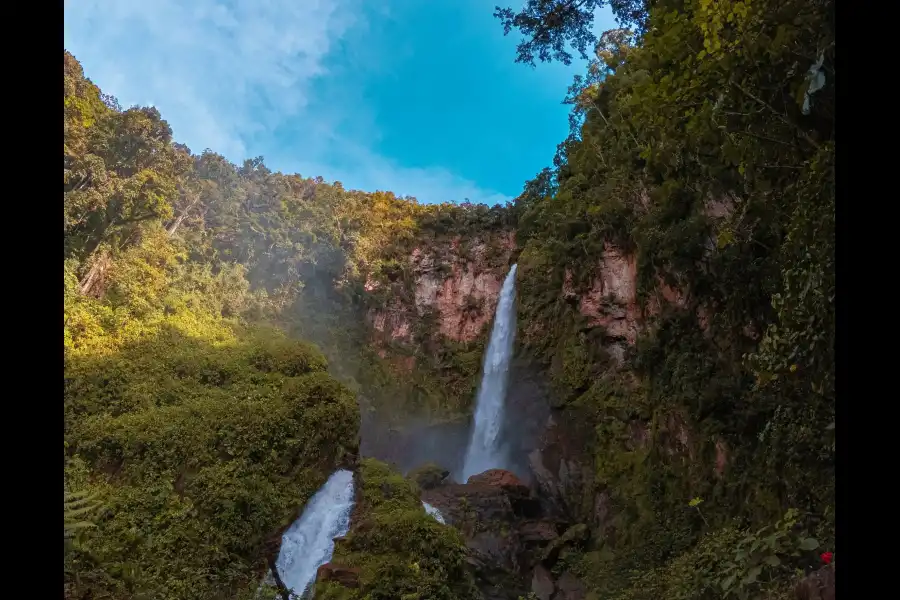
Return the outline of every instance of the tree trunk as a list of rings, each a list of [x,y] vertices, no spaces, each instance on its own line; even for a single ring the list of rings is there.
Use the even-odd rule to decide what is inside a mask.
[[[280,594],[284,600],[291,600],[290,595],[290,590],[285,585],[281,579],[276,567],[276,562],[274,556],[269,556],[268,559],[269,568]]]
[[[190,212],[198,203],[200,199],[200,194],[196,194],[194,198],[191,202],[172,223],[167,228],[167,233],[169,237],[172,237]]]
[[[102,279],[102,277],[109,265],[108,255],[104,252],[94,261],[90,269],[83,279],[79,283],[79,290],[82,295],[87,295],[91,293]]]

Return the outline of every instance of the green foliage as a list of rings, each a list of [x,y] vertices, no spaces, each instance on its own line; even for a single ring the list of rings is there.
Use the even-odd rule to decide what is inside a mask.
[[[449,475],[449,471],[433,463],[429,462],[413,470],[408,474],[408,478],[416,483],[420,489],[426,490],[436,487]]]
[[[502,21],[505,36],[515,27],[524,35],[517,47],[517,62],[534,65],[536,56],[543,62],[559,61],[571,65],[572,56],[568,47],[570,43],[583,59],[588,59],[587,51],[597,42],[592,30],[596,11],[607,4],[611,5],[619,21],[625,24],[640,24],[645,16],[644,12],[645,0],[584,0],[580,2],[565,0],[529,0],[518,14],[510,8],[495,7],[494,16]]]
[[[795,573],[814,567],[816,560],[814,551],[819,543],[806,534],[797,512],[792,509],[774,524],[754,532],[728,524],[705,535],[690,549],[651,569],[621,569],[621,562],[602,552],[586,553],[574,567],[597,590],[616,600],[650,600],[656,598],[671,598],[675,600],[711,600],[723,598],[759,599],[768,598],[789,598]]]
[[[65,52],[65,292],[64,315],[66,454],[66,597],[220,598],[251,594],[264,567],[267,544],[336,467],[356,460],[359,419],[354,393],[364,391],[363,406],[385,418],[408,418],[411,412],[454,414],[468,410],[484,340],[458,344],[420,330],[412,344],[372,347],[368,313],[399,301],[412,309],[415,289],[411,258],[414,250],[442,249],[435,262],[450,270],[454,260],[478,259],[486,268],[507,269],[500,239],[508,236],[514,218],[506,207],[463,204],[424,205],[386,192],[367,193],[345,190],[340,183],[270,172],[260,157],[236,166],[210,151],[197,156],[171,140],[171,130],[154,108],[123,109],[88,80],[75,58]],[[463,598],[472,594],[459,535],[426,516],[409,481],[371,465],[362,472],[382,487],[364,487],[363,498],[379,533],[357,531],[358,560],[367,565],[372,597]],[[417,360],[410,377],[396,377],[407,357]],[[379,560],[398,569],[393,580],[378,569]],[[294,338],[306,339],[321,345],[323,352]],[[379,286],[365,293],[366,282]]]
[[[89,491],[66,493],[64,500],[64,538],[72,538],[78,530],[96,526],[92,521],[83,520],[103,506],[98,501],[97,494]]]
[[[79,340],[78,348],[67,353],[65,406],[67,450],[90,466],[92,479],[106,488],[107,517],[96,522],[97,534],[81,541],[79,553],[73,560],[79,581],[75,593],[149,594],[157,598],[210,597],[252,582],[267,538],[287,523],[336,465],[346,463],[356,451],[358,418],[354,395],[324,372],[325,360],[315,349],[277,337],[274,331],[247,330],[200,315],[179,313],[152,323],[145,322],[111,336]]]
[[[386,192],[367,193],[346,189],[339,183],[272,172],[259,157],[234,165],[210,150],[193,157],[188,149],[172,142],[170,129],[154,109],[136,108],[123,111],[86,79],[76,59],[66,52],[66,102],[65,234],[71,293],[78,288],[97,297],[124,296],[114,301],[139,318],[160,303],[169,311],[222,301],[220,306],[208,307],[228,317],[241,316],[270,322],[321,347],[338,378],[355,390],[365,389],[368,403],[395,419],[413,413],[453,413],[466,412],[474,381],[471,357],[478,344],[449,344],[433,332],[410,343],[372,348],[368,311],[404,308],[415,322],[412,251],[446,250],[435,260],[439,268],[451,269],[451,245],[462,257],[482,241],[480,262],[489,268],[506,269],[501,241],[515,224],[509,207],[464,203],[427,205]],[[168,293],[162,273],[178,264],[179,292]],[[410,378],[399,364],[416,353],[418,364]]]
[[[592,429],[593,484],[607,497],[611,515],[594,534],[594,547],[561,553],[560,564],[581,570],[596,592],[610,598],[713,598],[730,575],[733,594],[781,593],[800,533],[781,522],[782,537],[757,534],[742,557],[732,553],[748,533],[796,507],[814,523],[816,540],[833,548],[834,504],[834,4],[824,1],[615,0],[610,3],[625,27],[594,39],[590,26],[599,2],[529,1],[520,12],[497,9],[507,31],[522,31],[518,60],[570,60],[567,43],[583,54],[596,40],[595,58],[569,91],[573,130],[550,169],[542,171],[513,206],[420,205],[413,199],[344,189],[341,183],[271,172],[260,157],[236,166],[209,150],[198,156],[172,141],[170,128],[154,108],[122,109],[89,81],[72,55],[64,53],[64,146],[66,491],[69,505],[66,563],[67,597],[231,598],[247,590],[261,570],[263,540],[284,525],[332,469],[355,452],[358,417],[353,397],[388,421],[419,413],[448,416],[469,410],[485,340],[455,344],[437,333],[436,320],[415,308],[414,253],[432,255],[435,273],[446,274],[474,257],[497,272],[507,270],[503,240],[518,227],[520,341],[549,370],[558,404],[578,412]],[[472,595],[460,536],[423,514],[414,484],[369,461],[363,466],[362,517],[338,555],[363,569],[359,590],[324,589],[335,598],[452,598]],[[594,287],[601,261],[615,251],[634,262],[637,295],[627,307],[603,300],[601,311],[644,317],[645,332],[619,366],[610,354],[608,332],[580,313],[579,298]],[[382,339],[373,348],[368,320],[379,311],[418,320],[410,342]],[[287,340],[260,320],[323,348]],[[676,305],[661,298],[663,284],[679,293]],[[714,471],[721,447],[728,449],[723,472]]]
[[[350,531],[345,542],[336,547],[332,563],[360,568],[359,588],[346,589],[335,583],[317,583],[316,598],[348,600],[432,600],[474,599],[479,597],[466,562],[466,549],[464,539],[456,529],[439,523],[425,512],[420,501],[417,486],[384,464],[372,459],[363,459],[358,472],[361,488]]]
[[[560,147],[553,170],[542,171],[517,200],[520,278],[519,301],[521,344],[546,365],[559,403],[587,417],[596,431],[592,446],[596,491],[608,498],[610,515],[596,532],[592,566],[583,573],[599,598],[720,598],[722,581],[734,571],[736,597],[784,593],[797,564],[783,570],[765,562],[772,553],[787,563],[783,548],[750,560],[727,559],[748,529],[772,523],[793,506],[815,523],[816,537],[833,544],[834,504],[834,2],[673,1],[613,3],[613,10],[639,33],[608,31],[596,45],[596,59],[570,90],[573,132]],[[586,324],[578,303],[600,276],[599,264],[613,249],[635,261],[636,298],[644,332],[618,367],[601,351],[610,341]],[[585,50],[593,3],[529,2],[521,12],[499,11],[507,32],[514,27],[524,33],[518,60],[567,59],[564,43]],[[626,311],[636,319],[633,305],[599,307],[611,318]],[[675,291],[679,301],[666,300],[662,288]],[[704,505],[688,506],[688,499],[703,497]]]
[[[254,588],[264,565],[265,543],[295,517],[299,508],[337,466],[352,463],[357,452],[359,416],[354,394],[326,373],[327,359],[312,345],[287,339],[276,329],[248,325],[246,320],[271,316],[275,304],[264,293],[251,291],[244,265],[218,260],[204,247],[204,228],[195,220],[181,219],[193,192],[188,154],[171,142],[169,128],[153,109],[121,111],[84,78],[79,64],[66,53],[66,242],[64,322],[66,459],[65,534],[66,597],[199,598],[237,597]]]
[[[767,526],[755,532],[747,532],[732,549],[724,566],[715,575],[714,581],[726,596],[744,600],[770,597],[784,591],[784,582],[789,580],[797,572],[811,567],[816,564],[813,551],[819,547],[819,541],[804,534],[797,510],[791,509],[773,526]]]

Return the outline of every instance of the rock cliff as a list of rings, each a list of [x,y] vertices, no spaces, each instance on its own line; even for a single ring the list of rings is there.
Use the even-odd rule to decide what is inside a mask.
[[[598,467],[597,441],[618,444],[634,458],[656,451],[678,472],[698,474],[713,482],[725,479],[734,455],[726,436],[698,432],[695,421],[676,402],[654,416],[626,404],[617,410],[614,420],[626,422],[626,428],[599,433],[596,409],[572,398],[615,391],[590,391],[611,381],[623,389],[637,390],[641,383],[632,358],[642,337],[653,333],[673,314],[688,315],[706,338],[713,338],[711,305],[692,297],[690,289],[657,277],[651,286],[641,280],[636,256],[608,242],[586,278],[566,268],[545,301],[562,303],[578,314],[578,329],[555,333],[555,343],[583,337],[595,356],[604,352],[610,359],[602,371],[587,371],[569,379],[582,381],[566,388],[553,383],[553,370],[568,375],[573,369],[563,347],[545,352],[551,360],[542,363],[526,348],[554,322],[520,322],[521,338],[506,400],[512,417],[504,434],[513,446],[514,474],[488,474],[463,484],[447,483],[423,492],[423,499],[439,509],[450,524],[464,532],[478,587],[487,599],[515,599],[530,592],[545,600],[579,600],[586,597],[586,587],[571,557],[588,547],[611,543],[632,533],[622,529],[622,510],[605,469],[622,469],[622,465]],[[435,367],[430,357],[451,348],[472,349],[477,361],[467,374],[474,397],[484,342],[488,334],[504,276],[519,254],[514,234],[506,233],[488,239],[476,237],[467,244],[459,238],[435,246],[418,245],[405,259],[406,278],[395,286],[389,301],[373,302],[367,313],[374,343],[383,357],[406,356],[397,372],[402,378],[404,369]],[[376,443],[363,431],[363,450],[399,465],[403,472],[430,460],[454,472],[460,467],[469,433],[469,414],[464,409],[453,418],[412,420],[381,436]],[[713,219],[727,218],[731,204],[712,203],[708,212]],[[368,282],[366,290],[376,298],[382,284]],[[748,339],[759,339],[753,327],[748,325],[741,333]],[[664,529],[684,526],[673,523],[659,525]],[[522,277],[535,277],[535,272],[520,271]]]

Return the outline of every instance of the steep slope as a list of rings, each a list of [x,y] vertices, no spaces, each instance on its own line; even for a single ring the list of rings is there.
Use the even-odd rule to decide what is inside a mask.
[[[582,577],[589,591],[603,598],[717,598],[725,594],[787,596],[796,568],[805,573],[820,567],[822,549],[834,550],[834,54],[834,2],[672,2],[612,4],[619,17],[639,34],[617,29],[602,35],[587,74],[570,89],[574,129],[551,168],[540,174],[517,200],[522,344],[547,367],[556,408],[531,467],[546,500],[570,520],[588,524],[592,534],[589,546],[560,558],[554,570]],[[588,40],[594,3],[534,2],[519,12],[499,12],[508,27],[522,31],[519,59],[550,58],[563,42]]]

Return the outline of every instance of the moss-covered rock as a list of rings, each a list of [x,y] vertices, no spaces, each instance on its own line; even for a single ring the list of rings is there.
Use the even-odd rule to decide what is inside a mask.
[[[423,490],[433,489],[441,484],[451,473],[434,463],[427,463],[410,472],[408,476],[412,480]]]
[[[363,459],[358,470],[358,497],[350,530],[344,541],[337,544],[331,563],[358,572],[358,587],[347,588],[332,580],[316,583],[316,598],[330,600],[473,600],[479,597],[468,566],[465,540],[456,529],[439,523],[424,511],[416,484],[375,459]]]

